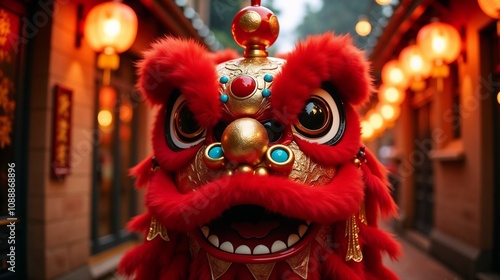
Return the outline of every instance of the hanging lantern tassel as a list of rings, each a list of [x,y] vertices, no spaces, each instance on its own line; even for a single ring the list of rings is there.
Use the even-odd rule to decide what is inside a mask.
[[[435,65],[432,71],[432,77],[436,78],[436,83],[437,90],[438,92],[442,92],[444,87],[444,78],[449,76],[450,71],[449,66],[443,63],[440,63]]]
[[[366,225],[368,225],[366,214],[365,202],[363,200],[360,206],[359,212],[359,216],[360,222]]]
[[[347,261],[352,260],[356,262],[361,262],[363,259],[363,257],[359,243],[358,235],[359,233],[359,228],[356,223],[356,215],[354,215],[346,220],[346,230],[345,234],[348,238],[348,246],[345,260]]]

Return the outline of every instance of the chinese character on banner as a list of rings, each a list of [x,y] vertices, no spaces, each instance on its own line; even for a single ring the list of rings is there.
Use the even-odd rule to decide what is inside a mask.
[[[71,129],[71,124],[72,94],[72,90],[56,85],[54,93],[53,125],[53,131],[52,135],[53,141],[51,164],[53,177],[60,180],[70,173]]]

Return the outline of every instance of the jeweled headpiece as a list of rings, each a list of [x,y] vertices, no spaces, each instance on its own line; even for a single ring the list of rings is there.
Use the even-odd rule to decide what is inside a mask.
[[[252,0],[250,6],[244,8],[237,13],[233,20],[232,27],[232,33],[235,41],[241,46],[245,48],[244,57],[265,57],[268,55],[267,50],[276,40],[279,34],[279,23],[277,18],[272,11],[264,7],[260,6],[261,2],[260,0]]]

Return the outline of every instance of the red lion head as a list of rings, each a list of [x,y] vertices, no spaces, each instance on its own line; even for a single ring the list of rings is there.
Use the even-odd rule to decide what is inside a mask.
[[[265,49],[273,40],[262,39],[276,35],[275,16],[263,15],[259,7],[254,10],[244,9],[236,16],[233,31],[238,42],[247,47],[243,58],[231,59],[227,56],[210,54],[198,43],[168,37],[155,43],[139,64],[139,88],[152,104],[161,107],[156,118],[152,139],[154,154],[132,170],[139,186],[147,188],[146,203],[148,212],[135,218],[129,225],[129,229],[146,234],[145,242],[127,253],[120,265],[120,272],[141,279],[394,279],[395,275],[383,266],[381,256],[384,251],[394,258],[399,254],[399,248],[389,235],[377,228],[378,213],[389,215],[395,212],[384,170],[370,152],[363,148],[360,141],[360,123],[354,107],[366,101],[371,90],[368,64],[347,36],[336,36],[331,33],[308,38],[284,59],[267,57]],[[251,13],[262,14],[261,23],[255,28]],[[265,32],[257,39],[237,32]]]

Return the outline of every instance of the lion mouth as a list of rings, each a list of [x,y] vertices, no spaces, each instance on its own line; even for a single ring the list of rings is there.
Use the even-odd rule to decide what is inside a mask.
[[[221,216],[200,228],[200,232],[205,242],[200,242],[206,244],[219,258],[234,261],[241,259],[247,261],[243,256],[247,256],[257,262],[261,257],[267,259],[282,259],[290,256],[287,252],[291,253],[296,250],[300,243],[310,234],[312,226],[310,222],[292,218],[286,217],[280,214],[271,212],[260,206],[250,205],[234,206],[223,212]]]

